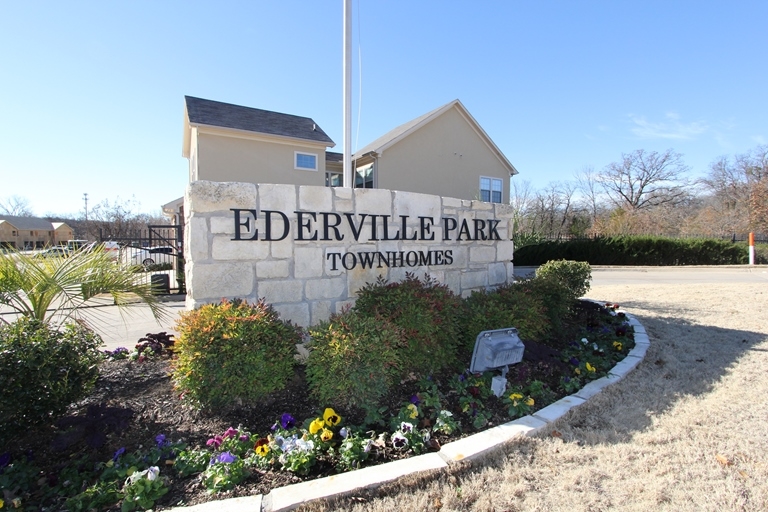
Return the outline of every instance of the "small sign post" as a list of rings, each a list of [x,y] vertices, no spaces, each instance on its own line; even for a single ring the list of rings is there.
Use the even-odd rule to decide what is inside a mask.
[[[750,231],[749,236],[749,265],[755,265],[755,246],[754,233]]]

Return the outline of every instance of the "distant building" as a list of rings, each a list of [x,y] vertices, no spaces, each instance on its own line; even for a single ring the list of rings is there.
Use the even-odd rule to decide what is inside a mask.
[[[185,100],[182,155],[189,160],[189,181],[204,180],[227,182],[278,183],[324,186],[342,186],[342,153],[327,151],[336,145],[313,119],[187,96]],[[354,154],[355,187],[389,189],[430,194],[463,199],[500,203],[509,203],[510,178],[518,172],[458,99],[454,100],[389,132]],[[180,199],[163,206],[164,214],[179,219]]]
[[[74,238],[74,230],[64,222],[51,222],[41,218],[0,215],[0,247],[10,247],[23,250],[38,249],[48,246],[61,245]]]

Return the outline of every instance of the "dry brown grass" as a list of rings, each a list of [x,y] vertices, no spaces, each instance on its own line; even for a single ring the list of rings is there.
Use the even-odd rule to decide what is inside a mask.
[[[475,467],[460,466],[434,480],[407,480],[344,500],[307,506],[303,510],[379,512],[439,510],[448,511],[675,510],[703,511],[768,510],[768,288],[765,284],[737,285],[673,285],[595,286],[590,293],[591,298],[619,302],[645,325],[652,343],[645,360],[626,378],[573,411],[534,438],[520,439]]]

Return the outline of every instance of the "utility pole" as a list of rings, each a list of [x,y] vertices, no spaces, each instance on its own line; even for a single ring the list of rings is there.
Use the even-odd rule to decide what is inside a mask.
[[[85,207],[85,221],[87,224],[88,218],[88,194],[84,192],[83,196]]]

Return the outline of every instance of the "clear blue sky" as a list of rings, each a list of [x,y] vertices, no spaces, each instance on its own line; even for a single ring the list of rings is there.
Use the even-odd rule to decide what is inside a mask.
[[[551,181],[567,180],[586,165],[599,169],[635,149],[680,151],[695,174],[703,174],[717,156],[738,154],[768,142],[768,69],[766,65],[768,1],[588,1],[354,0],[355,57],[353,147],[361,147],[389,130],[458,97],[520,172],[519,177],[539,189]],[[283,0],[279,1],[0,1],[0,198],[17,195],[27,198],[36,214],[82,214],[84,193],[88,192],[90,206],[105,199],[137,199],[145,212],[158,212],[160,205],[181,196],[187,181],[187,160],[181,157],[184,94],[313,118],[342,149],[342,1]],[[358,134],[358,46],[362,56],[362,99]]]

